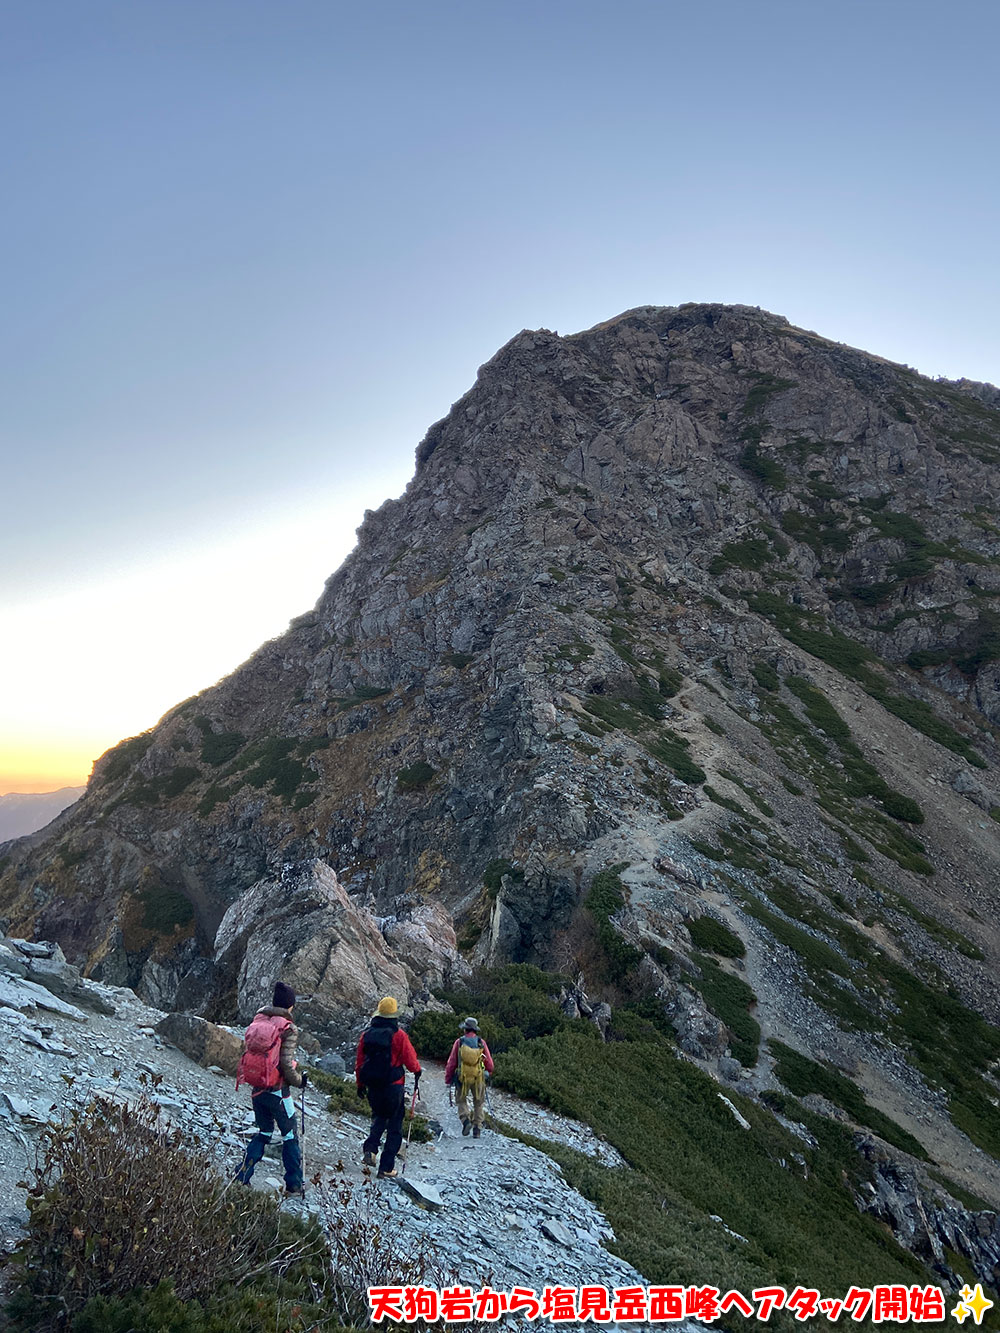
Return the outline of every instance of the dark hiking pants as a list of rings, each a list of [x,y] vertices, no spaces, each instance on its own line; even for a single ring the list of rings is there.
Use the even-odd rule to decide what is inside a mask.
[[[243,1162],[236,1178],[244,1184],[249,1184],[255,1167],[261,1160],[276,1126],[281,1135],[283,1163],[286,1189],[293,1192],[303,1187],[301,1152],[297,1137],[294,1104],[291,1096],[283,1099],[277,1091],[259,1091],[252,1094],[253,1111],[258,1130],[248,1144]]]
[[[379,1089],[371,1087],[367,1091],[372,1114],[370,1133],[363,1145],[363,1152],[377,1152],[384,1132],[386,1137],[379,1164],[379,1171],[386,1172],[392,1170],[402,1141],[402,1128],[405,1106],[405,1087],[402,1082]]]

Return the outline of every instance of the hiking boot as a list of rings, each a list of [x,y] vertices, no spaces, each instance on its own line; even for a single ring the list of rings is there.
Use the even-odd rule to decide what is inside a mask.
[[[396,1169],[394,1169],[387,1171],[379,1171],[377,1175],[377,1179],[394,1179],[398,1177],[398,1173]]]
[[[376,1167],[378,1159],[376,1152],[366,1152],[363,1153],[363,1164],[368,1167]]]
[[[304,1200],[305,1196],[305,1188],[304,1185],[294,1189],[285,1186],[283,1193],[283,1198],[290,1199]]]
[[[479,1126],[475,1126],[472,1132],[474,1138],[478,1139],[481,1135],[481,1129]]]
[[[467,1119],[463,1119],[462,1124],[462,1132],[463,1136],[468,1136],[472,1129],[471,1121]]]

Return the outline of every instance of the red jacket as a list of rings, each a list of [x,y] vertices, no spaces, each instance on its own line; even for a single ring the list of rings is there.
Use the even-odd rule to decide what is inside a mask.
[[[414,1048],[407,1034],[399,1028],[393,1036],[390,1048],[390,1058],[392,1066],[401,1066],[415,1075],[423,1072]],[[364,1033],[362,1033],[358,1043],[355,1066],[356,1083],[360,1086],[360,1073],[364,1058]],[[396,1085],[405,1082],[405,1074],[395,1081]]]
[[[461,1040],[461,1036],[454,1043],[446,1065],[445,1074],[445,1083],[450,1083],[456,1073],[458,1058],[458,1051]],[[480,1036],[479,1040],[486,1072],[492,1074],[494,1069],[494,1063],[487,1045]]]

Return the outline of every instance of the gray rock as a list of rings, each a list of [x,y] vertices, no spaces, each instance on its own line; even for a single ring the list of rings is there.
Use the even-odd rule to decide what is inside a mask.
[[[86,1016],[77,1008],[54,995],[44,987],[28,979],[21,979],[10,976],[0,976],[0,1004],[25,1013],[38,1009],[46,1010],[82,1023],[87,1021]]]
[[[751,1126],[749,1122],[736,1107],[730,1099],[721,1093],[718,1093],[720,1100],[726,1105],[742,1129],[750,1130]]]
[[[10,939],[9,943],[21,953],[30,958],[45,959],[52,959],[57,946],[50,942],[37,942],[18,939]]]
[[[296,1010],[296,1020],[317,1039],[335,1046],[356,1033],[384,994],[393,994],[404,1009],[411,992],[405,970],[385,942],[371,914],[354,907],[332,868],[318,860],[284,868],[281,879],[262,879],[238,899],[224,915],[215,940],[215,964],[237,975],[239,1013],[246,1023],[279,979],[287,981],[302,997]]]
[[[737,1083],[741,1081],[743,1073],[743,1066],[739,1061],[729,1056],[722,1056],[719,1061],[719,1073],[730,1082]]]
[[[965,797],[980,808],[987,812],[998,803],[997,799],[988,791],[969,769],[961,768],[952,776],[951,785],[954,791]]]
[[[577,1238],[562,1224],[556,1220],[547,1220],[540,1225],[541,1232],[554,1242],[571,1249],[577,1244]]]
[[[315,1067],[336,1077],[342,1077],[346,1072],[346,1062],[340,1054],[334,1051],[328,1051],[311,1062]]]
[[[436,1187],[428,1183],[419,1181],[401,1174],[396,1181],[397,1185],[420,1207],[433,1212],[441,1211],[445,1206],[444,1200]]]

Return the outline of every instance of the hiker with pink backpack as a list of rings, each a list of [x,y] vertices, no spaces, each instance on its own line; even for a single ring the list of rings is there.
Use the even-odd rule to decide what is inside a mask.
[[[280,980],[275,986],[271,1006],[260,1009],[245,1032],[243,1053],[239,1063],[236,1086],[246,1083],[250,1086],[253,1111],[258,1130],[247,1146],[243,1162],[235,1178],[248,1185],[255,1167],[261,1160],[276,1126],[281,1136],[286,1197],[304,1197],[304,1187],[301,1151],[296,1132],[295,1109],[290,1088],[307,1086],[307,1074],[297,1068],[295,1057],[299,1031],[292,1022],[291,1013],[296,1001],[295,990]]]

